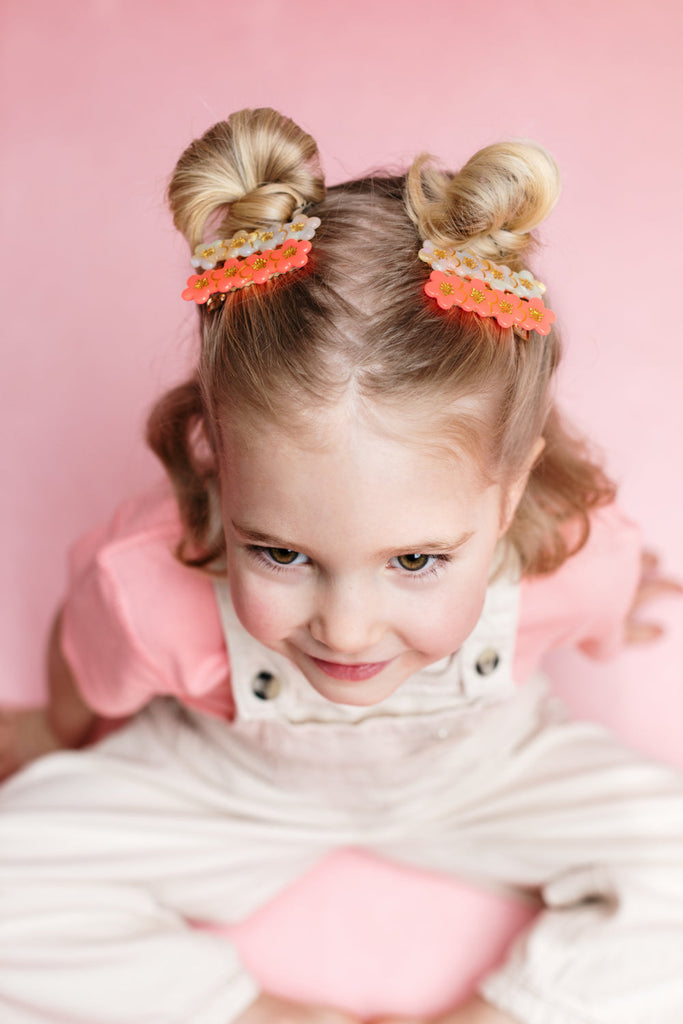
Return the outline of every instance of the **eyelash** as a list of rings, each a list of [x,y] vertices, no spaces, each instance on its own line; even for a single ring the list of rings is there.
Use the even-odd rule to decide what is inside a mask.
[[[422,569],[412,571],[404,569],[400,570],[402,577],[417,580],[424,580],[429,577],[434,577],[439,575],[445,566],[452,561],[451,555],[443,553],[439,554],[429,555],[425,556],[432,559],[431,563]]]
[[[274,550],[290,550],[288,549],[281,549],[270,547],[265,547],[254,545],[247,545],[246,549],[249,555],[253,557],[261,565],[274,572],[281,572],[290,570],[295,567],[294,563],[286,564],[282,564],[278,563],[267,556],[267,552]],[[299,565],[308,563],[298,563]]]
[[[398,570],[403,578],[411,578],[415,580],[424,580],[429,577],[438,576],[445,565],[452,561],[452,556],[444,553],[426,556],[434,560],[426,567],[415,571],[402,569]],[[267,552],[274,550],[273,548],[255,545],[247,545],[246,549],[249,555],[255,559],[259,564],[271,571],[276,573],[285,572],[297,566],[305,565],[310,563],[300,563],[280,564],[268,557]],[[393,556],[396,558],[401,556]]]

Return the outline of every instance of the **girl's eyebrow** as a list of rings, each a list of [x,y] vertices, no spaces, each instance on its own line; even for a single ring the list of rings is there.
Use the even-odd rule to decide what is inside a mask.
[[[420,553],[420,554],[453,552],[466,544],[474,535],[475,530],[467,531],[458,537],[429,540],[424,540],[416,545],[410,545],[400,549],[402,553]],[[389,556],[397,554],[398,549],[394,547],[379,554]]]
[[[453,552],[465,545],[472,537],[475,531],[471,530],[464,533],[458,537],[427,540],[401,547],[392,546],[377,553],[379,558],[387,558],[408,552],[421,554],[432,553]],[[292,546],[291,542],[270,534],[265,534],[259,531],[251,529],[244,525],[231,521],[235,531],[248,540],[274,547],[278,547],[290,550],[300,550]]]
[[[230,522],[236,532],[248,540],[274,547],[277,547],[289,550],[295,550],[290,543],[275,536],[276,535],[267,534],[249,528],[245,525],[232,521]]]

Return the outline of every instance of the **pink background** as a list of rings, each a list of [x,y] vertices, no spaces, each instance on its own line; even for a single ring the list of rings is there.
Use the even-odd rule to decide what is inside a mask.
[[[179,295],[189,268],[183,242],[174,235],[162,198],[168,175],[185,144],[218,119],[243,106],[276,105],[317,138],[330,184],[377,166],[402,166],[424,148],[456,167],[482,145],[509,136],[533,137],[554,152],[563,172],[565,195],[541,234],[546,247],[536,262],[564,327],[567,355],[559,387],[561,402],[600,447],[621,486],[622,501],[673,574],[683,575],[679,444],[683,431],[680,279],[683,141],[681,133],[683,10],[677,0],[544,3],[540,0],[491,0],[484,5],[428,0],[347,0],[343,3],[290,0],[189,4],[184,0],[2,0],[2,106],[3,330],[1,520],[3,587],[1,700],[24,703],[41,699],[45,631],[64,585],[64,554],[70,540],[159,473],[140,441],[146,410],[158,391],[180,378],[191,364],[194,317]],[[459,977],[450,950],[478,945],[472,926],[489,934],[489,956],[517,914],[441,880],[425,879],[350,855],[335,859],[245,930],[244,942],[267,975],[274,935],[296,952],[274,964],[281,984],[310,995],[342,999],[362,1011],[431,1009],[445,1003],[473,973],[471,956]],[[655,648],[630,650],[610,664],[595,666],[570,652],[552,658],[559,688],[576,710],[608,721],[632,743],[683,766],[683,602],[661,601],[654,610],[669,632]],[[392,964],[402,962],[402,985],[397,991]]]

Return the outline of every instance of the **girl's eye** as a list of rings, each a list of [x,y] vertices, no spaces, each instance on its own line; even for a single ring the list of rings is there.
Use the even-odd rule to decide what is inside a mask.
[[[410,572],[418,572],[425,569],[433,564],[436,559],[435,555],[415,554],[406,554],[397,556],[394,560],[401,568]]]
[[[304,564],[308,560],[306,556],[294,550],[284,548],[270,547],[260,549],[270,560],[278,565],[287,565]]]
[[[284,572],[290,567],[303,566],[310,563],[309,557],[293,549],[277,547],[267,547],[259,545],[247,545],[246,550],[249,556],[262,566],[274,572],[280,571]]]

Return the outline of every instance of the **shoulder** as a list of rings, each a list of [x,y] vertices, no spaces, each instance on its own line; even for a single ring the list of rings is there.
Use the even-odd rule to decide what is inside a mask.
[[[615,503],[593,511],[590,521],[590,531],[586,542],[578,552],[570,557],[553,573],[525,578],[522,582],[523,592],[528,601],[541,594],[563,602],[570,596],[588,598],[592,604],[598,595],[612,598],[616,597],[616,589],[624,583],[625,577],[636,582],[641,545],[640,529],[627,517]]]
[[[176,503],[169,487],[164,485],[124,502],[107,523],[94,529],[73,546],[70,558],[70,583],[64,608],[64,647],[86,696],[102,714],[127,713],[156,693],[195,696],[214,688],[227,673],[227,662],[212,581],[208,574],[183,566],[174,555],[182,530]]]
[[[609,657],[620,648],[623,623],[637,586],[640,573],[641,534],[639,529],[614,503],[592,513],[590,533],[586,544],[553,573],[523,578],[521,586],[517,663],[519,667],[518,677],[523,679],[549,649],[576,644],[593,657]]]
[[[184,566],[175,558],[175,549],[181,537],[182,529],[175,500],[168,487],[161,485],[150,491],[126,500],[116,511],[110,520],[88,532],[73,545],[70,554],[71,585],[89,585],[123,615],[131,618],[131,632],[140,640],[153,633],[162,620],[167,630],[180,622],[182,612],[197,599],[201,602],[213,601],[211,582],[209,576]]]

